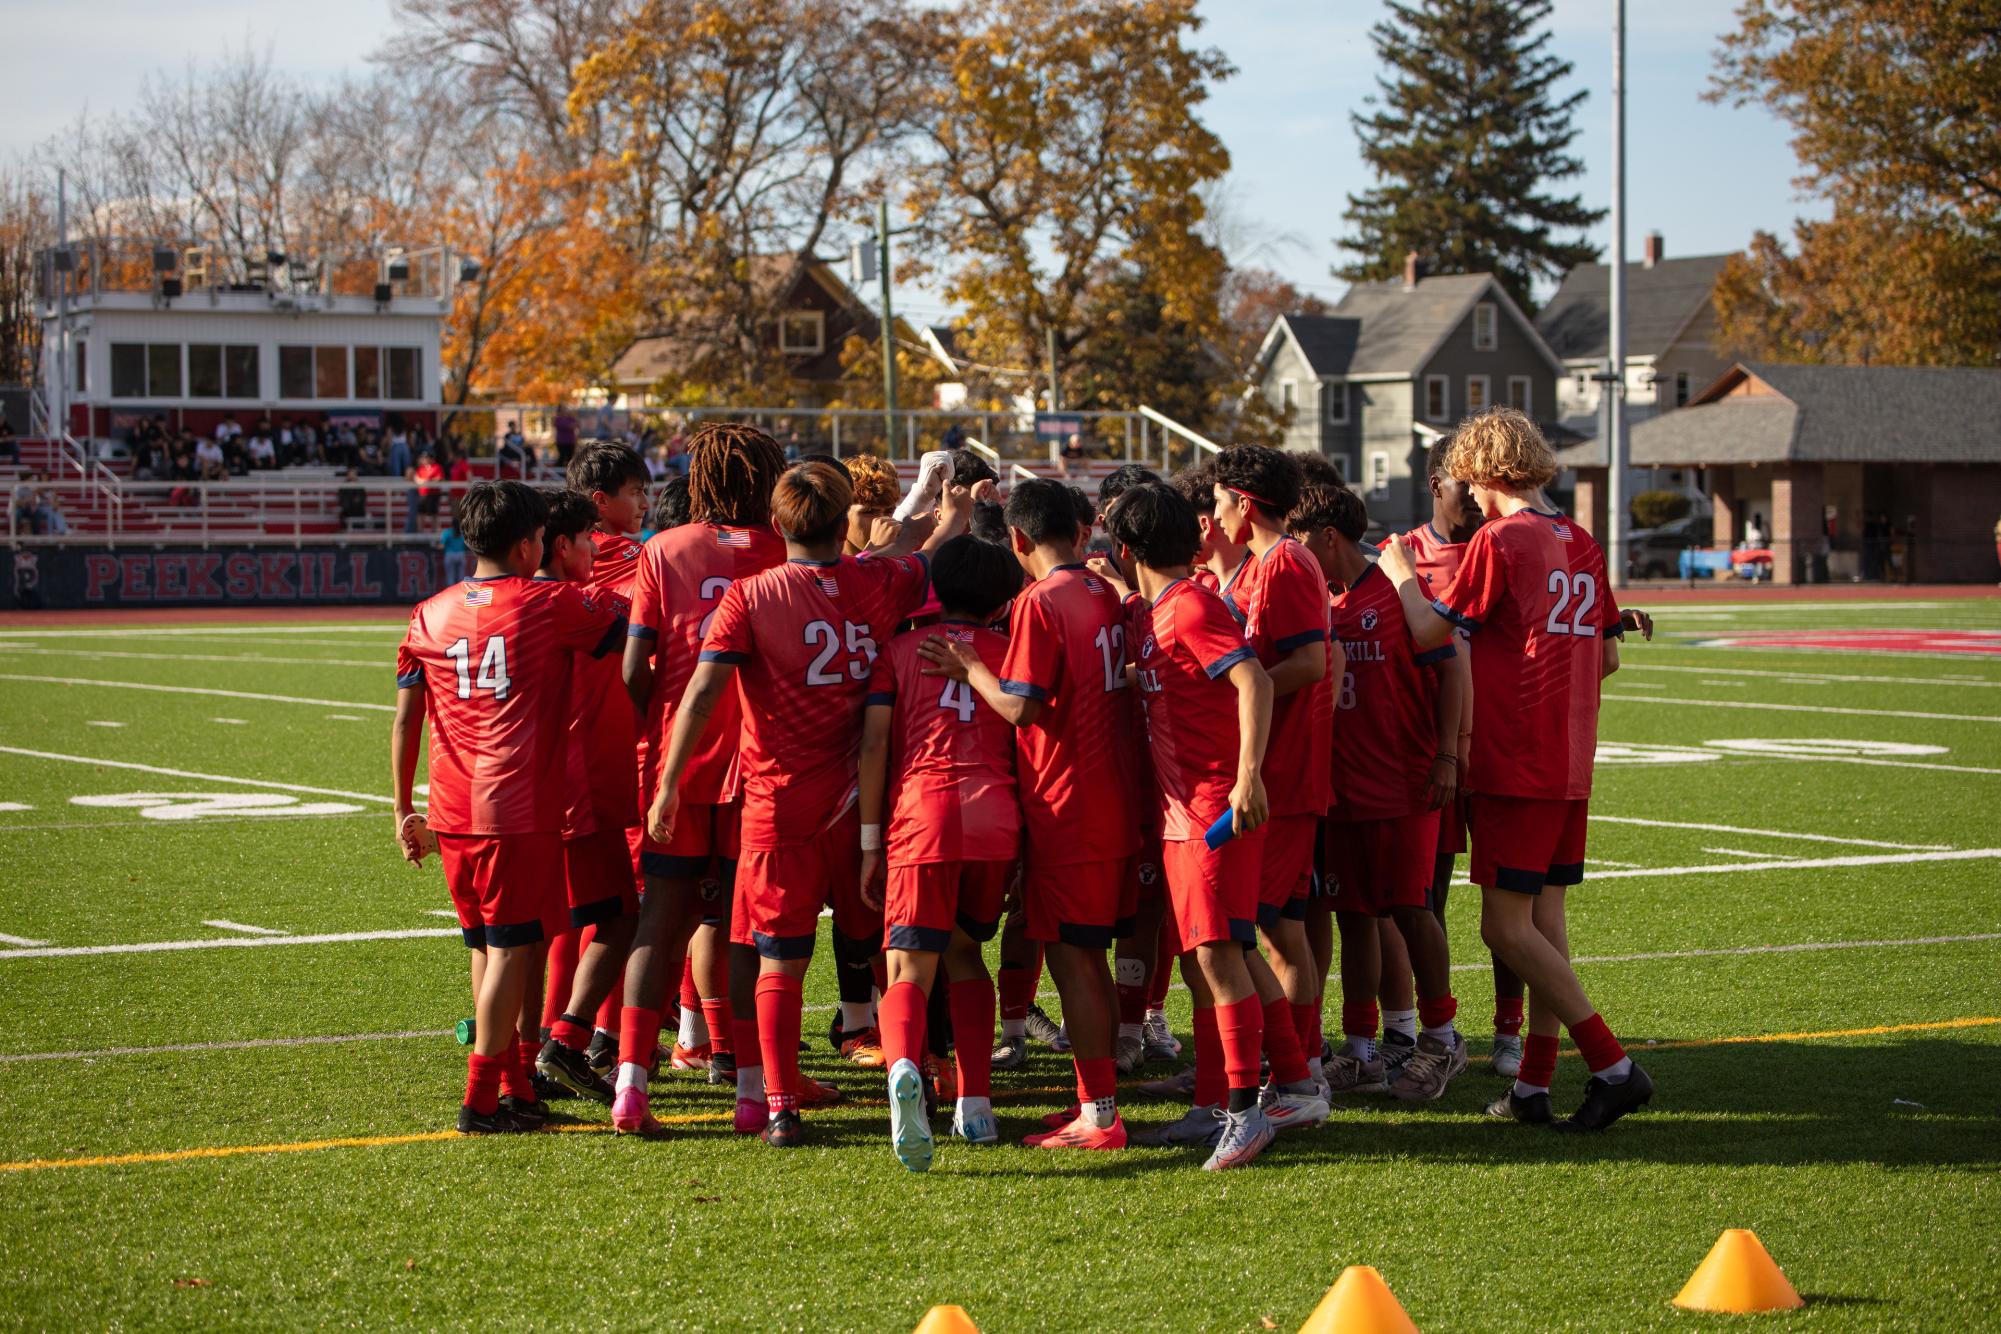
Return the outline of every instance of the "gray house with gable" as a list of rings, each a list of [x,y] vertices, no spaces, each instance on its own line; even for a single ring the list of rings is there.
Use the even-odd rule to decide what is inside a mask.
[[[1487,274],[1420,276],[1413,260],[1402,281],[1357,284],[1327,316],[1289,314],[1275,318],[1252,367],[1260,389],[1274,407],[1293,409],[1285,447],[1317,451],[1335,462],[1368,504],[1372,520],[1385,527],[1410,527],[1430,514],[1423,459],[1431,441],[1471,414],[1498,403],[1518,407],[1540,422],[1553,421],[1563,364],[1495,279]]]

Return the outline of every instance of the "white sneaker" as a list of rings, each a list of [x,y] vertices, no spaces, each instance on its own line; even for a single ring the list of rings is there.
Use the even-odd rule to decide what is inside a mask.
[[[1523,1053],[1523,1042],[1519,1035],[1498,1035],[1494,1038],[1490,1062],[1493,1073],[1504,1078],[1513,1079],[1518,1077]]]
[[[1159,1146],[1186,1148],[1213,1148],[1222,1135],[1225,1115],[1221,1107],[1215,1104],[1194,1105],[1178,1119],[1143,1135],[1142,1142]]]
[[[998,1128],[988,1098],[961,1098],[957,1100],[950,1133],[954,1137],[962,1139],[971,1145],[993,1145],[999,1142]]]
[[[1319,1126],[1329,1118],[1330,1103],[1319,1095],[1315,1086],[1309,1082],[1283,1087],[1269,1086],[1273,1091],[1269,1101],[1261,1095],[1260,1104],[1273,1131]]]
[[[1255,1106],[1242,1113],[1222,1115],[1223,1132],[1203,1169],[1212,1171],[1227,1170],[1244,1166],[1257,1157],[1273,1140],[1275,1132],[1265,1112]]]
[[[1122,1075],[1135,1074],[1143,1068],[1147,1055],[1143,1039],[1137,1036],[1120,1036],[1115,1039],[1114,1055],[1117,1072]]]
[[[917,1063],[902,1057],[891,1068],[888,1078],[892,1146],[899,1161],[911,1172],[926,1172],[932,1163],[934,1145],[925,1107],[925,1081]]]
[[[1180,1055],[1183,1045],[1173,1034],[1163,1010],[1148,1010],[1145,1016],[1142,1033],[1147,1059],[1171,1059]]]

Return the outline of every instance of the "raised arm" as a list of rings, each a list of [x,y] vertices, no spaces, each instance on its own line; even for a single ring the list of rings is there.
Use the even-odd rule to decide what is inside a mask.
[[[1413,556],[1408,545],[1400,535],[1391,535],[1382,546],[1379,566],[1396,587],[1412,640],[1420,652],[1436,648],[1448,642],[1452,634],[1452,624],[1436,611],[1417,573]]]

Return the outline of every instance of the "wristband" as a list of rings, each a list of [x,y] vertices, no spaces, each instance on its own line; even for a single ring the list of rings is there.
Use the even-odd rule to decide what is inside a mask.
[[[864,852],[881,851],[883,847],[882,825],[878,824],[862,824],[860,828],[860,850]]]

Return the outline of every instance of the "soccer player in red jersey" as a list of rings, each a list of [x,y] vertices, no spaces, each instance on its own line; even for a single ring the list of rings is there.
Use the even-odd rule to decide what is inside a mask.
[[[1227,448],[1215,459],[1215,514],[1221,529],[1250,552],[1242,575],[1223,596],[1239,615],[1246,637],[1271,679],[1274,694],[1272,740],[1264,758],[1267,790],[1275,793],[1264,849],[1258,919],[1282,993],[1265,1016],[1264,1035],[1274,1083],[1283,1095],[1300,1093],[1298,1102],[1283,1096],[1268,1109],[1280,1129],[1297,1124],[1300,1107],[1326,1107],[1308,1060],[1317,1060],[1321,980],[1304,925],[1319,826],[1332,801],[1331,771],[1325,762],[1334,726],[1332,681],[1342,670],[1339,647],[1329,643],[1329,591],[1321,566],[1283,530],[1300,490],[1298,465],[1281,450],[1251,445]]]
[[[1219,1090],[1160,1136],[1161,1142],[1213,1146],[1206,1170],[1243,1167],[1267,1148],[1277,1131],[1259,1104],[1260,1053],[1268,999],[1284,1000],[1255,949],[1255,922],[1269,804],[1261,772],[1271,717],[1271,681],[1218,596],[1188,578],[1200,538],[1193,509],[1174,488],[1148,484],[1125,493],[1107,518],[1115,556],[1137,593],[1126,602],[1136,681],[1141,692],[1163,812],[1163,860],[1172,912],[1197,1013],[1198,1072]],[[1213,848],[1204,834],[1225,815],[1235,836]]]
[[[1568,888],[1581,882],[1601,680],[1619,666],[1616,640],[1632,622],[1649,629],[1645,618],[1623,616],[1608,589],[1603,553],[1591,536],[1564,515],[1536,508],[1537,493],[1556,475],[1555,455],[1532,422],[1515,408],[1494,408],[1466,421],[1457,434],[1448,465],[1453,476],[1470,484],[1487,522],[1473,535],[1453,582],[1428,600],[1407,544],[1393,536],[1384,549],[1381,567],[1397,586],[1413,637],[1422,649],[1444,645],[1456,624],[1480,639],[1473,660],[1475,723],[1468,787],[1473,882],[1481,887],[1483,939],[1530,987],[1529,1032],[1516,1085],[1488,1109],[1495,1116],[1548,1124],[1559,1025],[1569,1030],[1591,1072],[1583,1102],[1560,1126],[1572,1130],[1600,1130],[1651,1099],[1653,1082],[1626,1054],[1590,1001],[1569,964],[1564,904]]]
[[[968,646],[934,636],[923,648],[938,673],[967,683],[1018,731],[1021,795],[1026,836],[1023,894],[1028,938],[1041,944],[1060,997],[1077,1076],[1078,1102],[1073,1118],[1056,1113],[1050,1134],[1029,1136],[1029,1147],[1105,1149],[1124,1148],[1127,1133],[1116,1106],[1116,1067],[1111,1052],[1116,1000],[1105,954],[1113,942],[1121,898],[1139,842],[1131,783],[1122,769],[1130,752],[1123,731],[1129,721],[1123,613],[1117,591],[1085,568],[1078,551],[1079,523],[1072,487],[1039,478],[1016,483],[1005,505],[1013,552],[1033,581],[1013,602],[1007,657],[997,672]]]
[[[1014,729],[961,682],[925,675],[921,645],[935,632],[928,626],[900,634],[878,657],[866,701],[860,757],[861,893],[884,912],[889,985],[878,1004],[891,1105],[891,1146],[906,1169],[924,1172],[932,1160],[932,1136],[925,1109],[922,1069],[927,1007],[943,955],[958,1068],[952,1134],[974,1144],[998,1143],[989,1090],[995,997],[981,948],[996,933],[1018,850],[1020,815],[1016,789]],[[1010,552],[963,534],[937,549],[930,576],[942,612],[934,630],[979,654],[990,670],[999,668],[1008,649],[1005,637],[986,627],[1021,587],[1022,571]]]
[[[1361,540],[1369,521],[1361,498],[1343,486],[1309,488],[1287,523],[1340,591],[1333,604],[1333,622],[1345,656],[1331,756],[1332,770],[1351,777],[1325,829],[1326,863],[1338,885],[1333,901],[1341,937],[1344,1045],[1325,1074],[1332,1089],[1387,1089],[1406,1101],[1433,1100],[1467,1064],[1465,1043],[1454,1027],[1455,1008],[1444,929],[1427,904],[1440,808],[1451,803],[1458,787],[1457,733],[1469,681],[1451,643],[1420,653],[1411,641],[1395,587],[1365,555]],[[1375,1049],[1376,1001],[1383,960],[1377,922],[1391,920],[1415,969],[1422,1032],[1392,1081]]]
[[[648,1125],[647,1068],[655,1052],[667,988],[680,980],[683,958],[693,952],[696,987],[712,1041],[726,1043],[734,1062],[710,1069],[737,1084],[736,1127],[742,1133],[759,1133],[769,1119],[755,1015],[756,957],[746,938],[739,948],[727,944],[738,850],[737,766],[740,700],[736,690],[719,692],[701,746],[690,756],[679,782],[680,809],[671,841],[641,840],[641,867],[647,883],[627,972],[620,1028],[615,1126],[639,1129]],[[645,545],[634,575],[632,619],[623,664],[627,689],[642,717],[637,774],[641,798],[650,801],[657,788],[666,746],[710,623],[727,589],[784,561],[785,545],[770,525],[770,494],[785,466],[776,441],[753,426],[712,422],[696,430],[688,449],[689,523],[656,534]],[[713,864],[721,894],[711,901],[701,892]]]
[[[608,653],[624,634],[624,618],[566,583],[530,579],[541,564],[546,503],[533,489],[516,482],[474,484],[460,500],[460,527],[477,562],[474,575],[417,606],[397,656],[398,693],[390,759],[399,845],[408,860],[422,860],[424,825],[434,835],[471,960],[476,1026],[458,1129],[468,1134],[527,1129],[540,1125],[547,1111],[534,1094],[524,1029],[534,1038],[545,943],[565,925],[561,834],[565,787],[548,776],[567,772],[572,653]],[[430,724],[428,809],[421,823],[414,815],[413,785],[426,717]]]
[[[683,811],[681,787],[724,694],[740,690],[742,709],[739,748],[743,795],[738,884],[741,943],[754,943],[761,958],[755,997],[769,1116],[762,1138],[776,1148],[802,1143],[798,1057],[803,977],[813,952],[820,909],[831,901],[835,929],[857,937],[881,918],[860,901],[856,777],[861,715],[878,645],[925,599],[930,553],[964,527],[971,500],[964,488],[949,488],[930,539],[916,555],[858,561],[841,553],[852,495],[847,475],[834,465],[810,461],[783,472],[770,502],[773,518],[786,539],[788,560],[725,590],[674,719],[648,818],[649,833],[657,842],[671,842]]]

